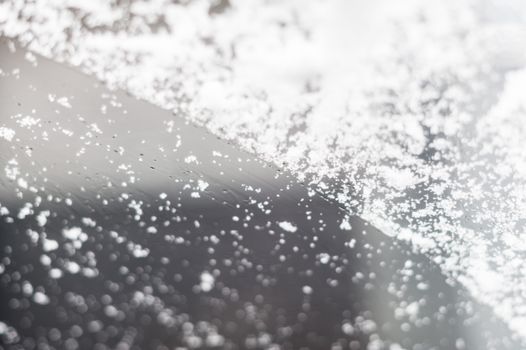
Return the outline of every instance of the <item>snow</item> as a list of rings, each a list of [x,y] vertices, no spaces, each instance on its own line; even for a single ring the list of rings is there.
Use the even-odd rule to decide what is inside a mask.
[[[351,214],[359,214],[387,234],[407,242],[440,266],[443,273],[464,285],[477,300],[490,306],[513,330],[526,339],[526,270],[523,266],[526,201],[526,124],[524,92],[526,87],[526,5],[521,0],[497,1],[375,1],[359,3],[337,0],[310,2],[231,1],[231,10],[210,18],[206,2],[197,0],[183,6],[175,3],[139,2],[129,9],[138,16],[129,32],[95,31],[90,26],[115,24],[125,13],[105,2],[68,1],[70,7],[81,10],[82,16],[64,8],[62,1],[28,4],[28,10],[19,11],[20,0],[0,3],[0,33],[9,37],[17,37],[34,51],[54,59],[75,64],[109,84],[168,109],[182,110],[189,119],[278,165],[287,167],[314,189],[335,200]],[[24,189],[29,188],[26,180],[20,178],[16,160],[10,160],[5,167],[6,175]],[[168,30],[156,33],[147,25],[150,18],[159,18],[162,13]],[[13,142],[17,131],[0,126],[0,138]],[[81,233],[75,228],[62,232],[67,239],[79,240]],[[130,205],[138,222],[142,214],[141,203],[132,201]],[[287,232],[296,232],[297,226],[285,220],[278,225]],[[49,97],[66,108],[72,107],[68,97]],[[194,155],[185,158],[187,165],[200,163]],[[32,127],[36,121],[20,119],[22,127]],[[70,43],[61,33],[72,31]],[[207,189],[204,181],[198,184],[199,192]],[[31,30],[36,37],[20,35]],[[207,43],[194,38],[213,38]],[[340,228],[350,229],[344,221]],[[329,262],[330,255],[319,260]],[[137,60],[123,60],[136,55]]]
[[[284,230],[288,232],[289,232],[293,233],[297,231],[297,225],[296,227],[293,223],[287,221],[283,221],[278,223],[278,225]]]

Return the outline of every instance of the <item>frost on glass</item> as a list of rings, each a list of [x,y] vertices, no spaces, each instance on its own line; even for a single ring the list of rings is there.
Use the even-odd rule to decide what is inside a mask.
[[[309,186],[311,195],[319,192],[345,209],[345,216],[360,214],[384,233],[408,244],[438,266],[447,278],[465,287],[477,301],[487,305],[517,336],[526,337],[524,252],[526,161],[524,150],[525,125],[524,113],[526,10],[521,1],[373,1],[363,5],[336,0],[320,2],[286,1],[281,3],[230,1],[149,2],[135,1],[127,5],[104,2],[42,2],[6,1],[0,4],[0,32],[46,57],[76,65],[113,87],[118,87],[186,118],[293,173]],[[58,134],[66,140],[80,139],[92,142],[74,150],[80,159],[90,153],[105,132],[104,123],[85,117],[83,133],[62,124],[41,130],[46,120],[43,114],[30,112],[9,114],[11,123],[0,125],[0,141],[8,146],[32,132],[51,143]],[[149,235],[158,235],[162,222],[157,214],[146,213],[147,201],[121,193],[122,202]],[[5,175],[20,191],[39,192],[17,157],[3,159]],[[15,207],[1,207],[7,221],[38,215],[40,224],[53,218],[38,213],[37,204],[26,201]],[[126,188],[141,180],[129,163],[114,163],[120,182],[105,181],[104,188]],[[166,118],[161,125],[174,141],[172,145],[152,145],[161,156],[183,147],[173,121]],[[60,92],[44,91],[45,98],[62,114],[75,108],[75,100]],[[190,199],[200,200],[208,188],[196,180],[179,184]],[[104,116],[123,105],[106,92],[105,102],[95,107]],[[302,232],[290,218],[280,218],[271,224],[290,234]],[[189,151],[180,161],[187,166],[199,166],[203,160]],[[39,200],[75,206],[77,199],[40,196]],[[127,149],[116,143],[103,151],[126,157]],[[20,77],[17,67],[1,67],[0,76]],[[365,321],[341,328],[347,333],[354,329],[373,329]],[[125,243],[137,256],[147,256],[146,247]],[[246,213],[233,213],[228,223],[246,223]],[[343,232],[354,227],[345,217],[337,219]],[[410,302],[402,308],[410,316],[420,309]],[[272,203],[257,202],[258,211],[272,211]],[[213,150],[216,163],[228,159],[220,150]],[[33,66],[38,60],[34,54],[27,54],[24,61]],[[318,252],[320,261],[332,261],[329,252]],[[148,145],[150,140],[135,136],[136,143]],[[199,217],[191,222],[194,229],[203,226]],[[175,234],[171,241],[186,243],[184,238]],[[73,249],[83,241],[78,239],[70,242]],[[147,155],[139,154],[137,160],[148,161]],[[159,164],[150,164],[151,170],[159,169]],[[258,345],[257,336],[248,343]],[[454,346],[465,347],[464,339]],[[23,149],[27,155],[37,150]]]

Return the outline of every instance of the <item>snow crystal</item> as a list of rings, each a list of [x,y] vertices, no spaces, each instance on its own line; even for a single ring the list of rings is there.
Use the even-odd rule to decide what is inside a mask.
[[[329,254],[327,253],[320,253],[318,257],[320,262],[323,264],[326,264],[330,262],[330,258],[331,258]]]
[[[47,221],[47,219],[50,215],[50,211],[41,211],[36,217],[37,224],[41,227],[43,227],[46,225]]]
[[[70,105],[69,101],[67,97],[61,97],[56,100],[57,103],[66,108],[72,108],[71,103]]]
[[[283,221],[278,223],[280,227],[284,230],[288,232],[292,232],[293,233],[297,231],[297,226],[296,226],[290,222],[286,221]]]
[[[12,141],[15,135],[15,131],[12,129],[4,127],[0,127],[0,138],[2,138],[10,142],[11,141]]]
[[[42,241],[43,245],[43,250],[46,252],[52,251],[58,249],[59,245],[57,241],[49,239],[44,238]]]
[[[32,206],[32,204],[30,203],[26,203],[19,211],[18,215],[16,216],[20,219],[24,219],[27,216],[33,213]]]
[[[82,229],[78,227],[73,227],[68,229],[64,229],[62,232],[63,236],[68,239],[73,241],[78,240],[85,241],[87,238],[86,234],[82,232]]]

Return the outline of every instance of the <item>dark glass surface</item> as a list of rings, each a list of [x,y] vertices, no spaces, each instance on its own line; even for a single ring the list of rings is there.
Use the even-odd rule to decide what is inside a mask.
[[[0,126],[16,131],[11,140],[0,138],[0,203],[4,207],[0,222],[1,237],[0,319],[3,323],[2,348],[131,349],[219,348],[348,349],[520,349],[520,345],[488,309],[471,299],[463,289],[443,276],[434,264],[405,244],[380,232],[358,217],[347,218],[342,208],[296,181],[292,175],[266,163],[170,113],[118,91],[112,91],[74,69],[36,57],[3,40],[0,50]]]

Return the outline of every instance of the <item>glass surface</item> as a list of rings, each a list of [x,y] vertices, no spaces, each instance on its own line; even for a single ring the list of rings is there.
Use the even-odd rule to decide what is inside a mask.
[[[294,177],[166,111],[107,88],[71,68],[34,56],[4,40],[0,47],[0,124],[4,136],[0,140],[0,250],[0,314],[3,348],[134,349],[210,348],[361,349],[368,345],[370,349],[517,349],[521,347],[487,308],[472,300],[460,286],[442,276],[437,266],[402,243],[383,234],[358,217],[347,217],[338,205],[297,182]]]

